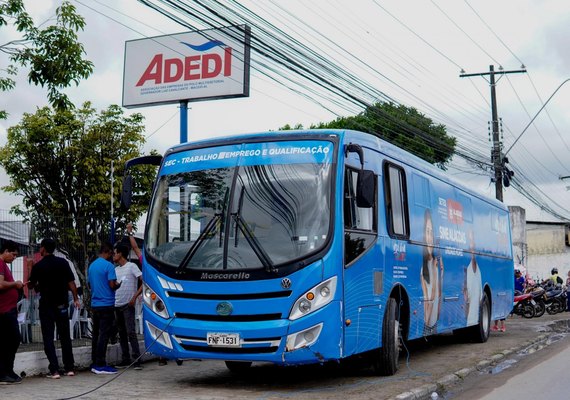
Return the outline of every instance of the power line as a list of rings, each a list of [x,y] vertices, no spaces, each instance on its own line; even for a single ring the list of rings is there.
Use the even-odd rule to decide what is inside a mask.
[[[506,44],[494,31],[486,22],[475,9],[471,6],[467,0],[463,0],[467,5],[479,19],[488,29],[513,56],[514,57],[521,63],[521,69],[525,69],[525,66],[523,62],[516,55]]]

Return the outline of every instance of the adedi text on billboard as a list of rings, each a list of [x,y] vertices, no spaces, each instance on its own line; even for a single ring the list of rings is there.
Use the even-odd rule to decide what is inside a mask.
[[[200,31],[190,32],[129,41],[125,42],[125,55],[123,89],[123,106],[128,107],[174,103],[182,101],[195,101],[220,98],[249,96],[249,28],[243,25]]]

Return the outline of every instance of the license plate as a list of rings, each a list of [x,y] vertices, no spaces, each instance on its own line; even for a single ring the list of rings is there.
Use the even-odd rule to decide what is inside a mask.
[[[207,342],[208,346],[217,347],[240,347],[240,335],[237,333],[207,333]]]

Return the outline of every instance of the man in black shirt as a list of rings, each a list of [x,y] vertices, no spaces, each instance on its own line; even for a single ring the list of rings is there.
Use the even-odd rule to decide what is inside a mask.
[[[53,255],[57,244],[51,239],[43,239],[40,245],[40,253],[43,258],[31,268],[29,288],[33,288],[40,293],[39,310],[40,321],[45,353],[49,362],[49,372],[48,377],[55,379],[60,379],[59,366],[54,343],[54,330],[56,326],[61,341],[62,357],[65,370],[64,374],[68,376],[74,376],[74,360],[70,333],[68,309],[69,305],[69,299],[68,290],[72,292],[75,307],[80,308],[74,276],[66,259]]]

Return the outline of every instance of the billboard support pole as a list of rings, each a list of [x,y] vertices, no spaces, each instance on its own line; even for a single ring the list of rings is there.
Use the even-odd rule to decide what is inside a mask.
[[[188,118],[187,114],[188,106],[188,101],[186,100],[182,100],[184,101],[180,101],[180,143],[186,143],[188,140]]]

